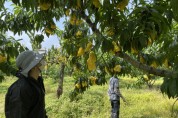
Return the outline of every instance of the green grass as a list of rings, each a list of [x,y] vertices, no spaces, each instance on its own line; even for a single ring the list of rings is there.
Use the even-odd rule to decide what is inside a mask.
[[[72,77],[65,77],[64,84],[64,88],[63,95],[58,99],[57,100],[56,93],[56,92],[58,84],[57,82],[51,79],[45,79],[46,97],[46,108],[49,118],[109,118],[110,116],[110,103],[107,94],[108,85],[107,84],[103,86],[96,86],[96,85],[89,88],[85,93],[78,96],[76,101],[70,102],[69,95],[69,93],[73,90],[74,86],[74,81]],[[174,103],[175,99],[168,99],[167,96],[163,96],[162,94],[157,87],[161,84],[162,81],[160,80],[155,83],[156,87],[155,89],[147,89],[147,87],[143,86],[142,89],[135,88],[129,89],[126,88],[127,84],[135,82],[134,78],[132,79],[125,77],[121,79],[121,91],[129,103],[128,105],[124,104],[122,100],[121,102],[120,117],[123,118],[170,118],[171,116],[172,104]],[[15,78],[9,77],[6,80],[1,83],[0,84],[0,118],[5,118],[4,113],[4,100],[7,89],[14,80],[15,82]],[[174,109],[175,112],[174,117],[178,112],[178,103],[176,103]]]

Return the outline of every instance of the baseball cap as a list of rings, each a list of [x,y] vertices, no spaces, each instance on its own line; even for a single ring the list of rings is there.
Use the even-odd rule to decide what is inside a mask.
[[[17,56],[16,62],[16,66],[21,69],[21,74],[22,74],[27,77],[28,76],[28,72],[34,67],[43,59],[44,55],[45,54],[40,54],[36,52],[28,50],[26,51],[24,51]]]

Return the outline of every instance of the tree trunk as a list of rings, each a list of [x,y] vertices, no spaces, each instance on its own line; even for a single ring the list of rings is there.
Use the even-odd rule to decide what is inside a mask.
[[[64,72],[65,66],[64,62],[61,62],[60,70],[59,75],[59,79],[57,93],[57,98],[60,99],[58,98],[62,95],[63,91],[63,86]]]

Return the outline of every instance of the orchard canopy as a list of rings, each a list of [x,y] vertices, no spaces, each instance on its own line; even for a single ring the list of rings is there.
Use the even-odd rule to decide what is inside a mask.
[[[62,63],[70,65],[71,70],[79,72],[76,75],[84,77],[90,75],[91,77],[90,82],[93,83],[101,84],[105,82],[104,76],[107,74],[114,74],[123,75],[127,74],[135,76],[140,76],[140,74],[154,75],[165,78],[160,90],[172,98],[178,97],[178,23],[177,25],[178,17],[178,0],[11,0],[0,0],[0,62],[1,78],[6,74],[13,74],[16,70],[14,62],[14,58],[22,51],[27,49],[19,43],[19,40],[12,37],[8,37],[7,31],[11,31],[15,34],[21,35],[24,33],[29,34],[33,49],[40,49],[40,44],[44,39],[44,35],[48,36],[56,34],[60,39],[60,50],[57,51],[65,61],[59,61]],[[65,19],[64,24],[64,31],[56,27],[56,23],[60,21],[61,18]],[[75,84],[78,89],[86,85],[85,81],[82,80],[82,84]],[[12,3],[11,10],[7,9],[5,5],[8,1]]]

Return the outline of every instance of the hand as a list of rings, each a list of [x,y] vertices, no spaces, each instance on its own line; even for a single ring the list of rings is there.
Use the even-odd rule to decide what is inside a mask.
[[[129,105],[129,102],[125,100],[124,99],[124,103],[127,105]]]
[[[125,104],[128,105],[129,104],[124,97],[122,98]]]

